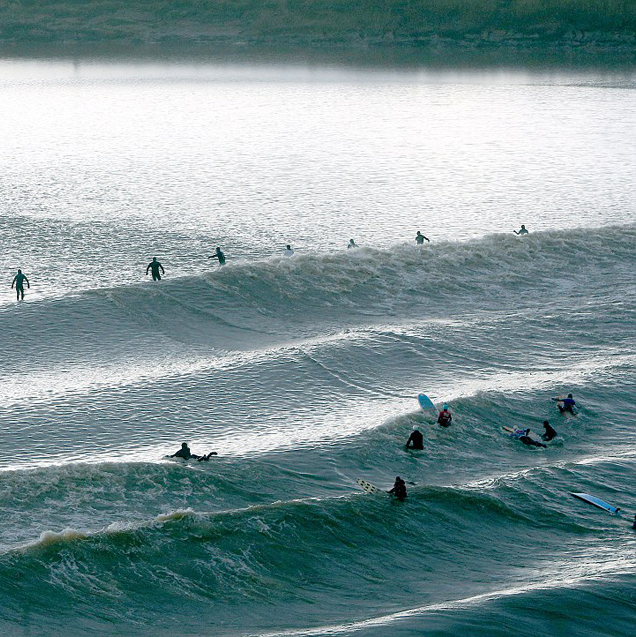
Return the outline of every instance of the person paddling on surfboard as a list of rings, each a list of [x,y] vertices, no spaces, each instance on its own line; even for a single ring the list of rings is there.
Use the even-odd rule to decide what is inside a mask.
[[[177,457],[182,458],[186,460],[195,459],[199,461],[208,461],[212,455],[219,455],[215,452],[210,452],[209,454],[202,456],[196,455],[191,453],[188,443],[184,442],[180,450],[168,457]]]
[[[423,436],[419,429],[418,425],[414,425],[413,430],[406,444],[406,449],[422,450],[424,449],[423,444]]]
[[[407,496],[407,492],[405,482],[400,478],[402,477],[397,476],[394,485],[392,489],[388,491],[389,494],[393,494],[398,500],[404,500]]]
[[[549,424],[548,420],[543,421],[543,425],[545,432],[541,436],[544,441],[550,441],[558,435],[554,428]]]
[[[574,408],[576,403],[571,392],[565,399],[561,398],[554,398],[553,400],[557,402],[557,406],[561,413],[569,413],[574,415]]]
[[[452,419],[452,414],[450,413],[448,405],[444,403],[442,411],[439,412],[437,422],[440,426],[447,427],[451,425]]]
[[[538,447],[547,448],[547,445],[535,440],[529,436],[530,432],[530,429],[526,429],[524,433],[517,437],[520,441],[529,446],[534,446]]]
[[[417,245],[423,245],[424,241],[425,240],[430,243],[430,239],[429,239],[425,236],[418,230],[415,239]]]
[[[225,254],[221,251],[220,247],[217,247],[214,255],[207,257],[210,259],[218,259],[219,263],[220,266],[224,266],[226,262]]]

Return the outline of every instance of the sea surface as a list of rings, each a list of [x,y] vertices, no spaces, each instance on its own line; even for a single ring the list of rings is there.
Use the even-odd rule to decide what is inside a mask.
[[[636,370],[636,69],[391,67],[183,60],[31,59],[4,57],[0,62],[0,630],[1,635],[399,635],[544,636],[633,635],[636,612],[636,492]],[[560,435],[544,449],[530,448],[504,435],[502,424],[540,429],[548,418]],[[409,482],[406,502],[364,494],[354,482],[360,477],[388,490],[397,474]],[[451,407],[454,425],[443,430],[416,403],[419,392]],[[194,453],[219,452],[208,464],[165,459],[187,440]],[[574,498],[570,492],[589,492],[622,509],[616,517]],[[19,304],[9,284],[20,267],[32,284]],[[415,424],[425,435],[425,451],[408,453],[403,446]],[[552,398],[573,392],[578,415],[561,416]],[[156,284],[144,272],[155,255],[166,271]],[[228,258],[225,268],[208,258],[218,245]],[[292,259],[281,254],[287,243],[296,250]],[[431,243],[414,244],[419,229]],[[523,222],[531,234],[514,235]],[[361,247],[346,250],[350,237]]]

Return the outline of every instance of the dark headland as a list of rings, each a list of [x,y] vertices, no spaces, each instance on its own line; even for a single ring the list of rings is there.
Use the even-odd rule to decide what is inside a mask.
[[[0,4],[0,45],[25,44],[125,43],[129,45],[180,44],[199,44],[343,47],[428,47],[558,49],[618,50],[630,53],[636,52],[636,0],[6,0]]]

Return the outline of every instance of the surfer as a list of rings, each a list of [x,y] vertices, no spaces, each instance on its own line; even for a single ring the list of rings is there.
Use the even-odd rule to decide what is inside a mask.
[[[217,247],[214,255],[207,257],[210,259],[218,259],[219,263],[220,266],[224,266],[226,262],[225,254],[221,251],[220,247]]]
[[[395,479],[394,485],[392,489],[388,491],[389,494],[393,494],[398,500],[404,500],[407,496],[407,492],[405,483],[398,475]]]
[[[635,514],[633,523],[632,525],[632,529],[636,530],[636,516]]]
[[[11,288],[15,287],[17,295],[17,301],[24,300],[24,282],[26,281],[28,289],[30,289],[30,284],[27,277],[22,272],[19,268],[12,282]]]
[[[285,250],[283,251],[283,255],[286,257],[290,257],[294,255],[294,251],[289,243],[288,245],[287,243]]]
[[[411,448],[415,450],[423,450],[423,436],[419,429],[417,425],[413,425],[413,430],[406,444],[407,449]]]
[[[442,411],[439,412],[437,422],[440,426],[447,427],[451,425],[452,419],[452,414],[450,413],[448,405],[444,403]]]
[[[431,241],[418,230],[415,239],[417,245],[423,245],[424,240],[428,241],[429,243]]]
[[[574,407],[576,404],[575,400],[573,399],[573,395],[570,393],[565,399],[559,398],[552,399],[557,402],[557,406],[562,414],[567,412],[574,415]]]
[[[355,243],[354,238],[350,239],[348,246],[347,244],[347,249],[356,248],[360,247]]]
[[[186,460],[195,459],[199,461],[208,461],[212,455],[219,455],[215,452],[210,452],[209,454],[201,456],[197,455],[191,453],[188,443],[184,442],[182,445],[181,449],[175,453],[167,457],[177,457],[182,458]]]
[[[549,441],[556,437],[558,433],[554,429],[549,423],[546,419],[543,423],[543,426],[545,430],[544,434],[541,436],[544,441]]]
[[[519,231],[513,230],[514,233],[518,235],[525,235],[529,234],[528,230],[526,229],[525,225],[522,224],[520,229]]]
[[[161,280],[161,276],[159,272],[160,268],[163,274],[165,274],[165,271],[163,267],[160,262],[158,262],[156,257],[153,257],[152,262],[148,264],[146,271],[147,276],[150,269],[152,272],[152,276],[153,280],[158,281],[156,280]]]
[[[518,438],[520,441],[529,446],[534,446],[538,447],[547,448],[547,445],[535,440],[529,436],[530,432],[530,429],[525,429],[523,434],[518,436]]]

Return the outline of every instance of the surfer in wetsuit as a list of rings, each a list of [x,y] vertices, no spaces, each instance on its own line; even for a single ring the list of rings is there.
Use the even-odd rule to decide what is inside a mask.
[[[217,455],[217,452],[210,452],[209,454],[202,456],[196,455],[191,453],[190,449],[187,443],[183,442],[180,450],[168,457],[177,457],[182,458],[186,460],[193,459],[200,461],[208,461],[212,455]]]
[[[573,395],[570,393],[565,399],[557,398],[552,399],[557,402],[557,406],[562,414],[563,413],[567,412],[574,415],[574,407],[576,404],[575,400],[573,399]],[[563,403],[562,405],[558,403]]]
[[[165,271],[163,267],[160,262],[158,262],[156,257],[153,257],[153,261],[147,265],[146,276],[151,269],[152,275],[153,280],[158,281],[156,280],[161,280],[161,276],[159,270],[165,275]]]
[[[431,241],[418,230],[415,239],[417,245],[423,245],[424,239],[428,242],[430,242]]]
[[[524,433],[517,437],[520,441],[529,446],[534,446],[538,447],[547,448],[547,445],[535,440],[529,436],[530,429],[526,429]]]
[[[225,254],[221,251],[220,247],[216,247],[215,254],[207,258],[212,259],[218,259],[219,263],[220,266],[224,266],[226,262]]]
[[[558,433],[554,429],[549,423],[549,421],[545,420],[547,421],[543,421],[543,426],[545,430],[544,434],[541,436],[544,441],[549,441],[556,437]]]
[[[440,426],[447,427],[451,425],[452,419],[452,414],[450,413],[448,405],[444,403],[442,411],[439,412],[437,422]]]
[[[415,450],[423,450],[423,436],[419,429],[417,425],[413,425],[413,430],[406,444],[407,449],[411,448]]]
[[[287,257],[290,257],[294,255],[294,250],[292,249],[290,244],[288,244],[287,243],[286,248],[283,252],[283,255]]]
[[[405,482],[397,475],[394,485],[392,489],[388,491],[389,494],[393,494],[398,500],[404,500],[407,496],[407,492]]]
[[[15,287],[17,295],[17,301],[24,300],[24,282],[26,281],[28,287],[30,290],[30,284],[27,277],[22,272],[19,268],[18,271],[12,282],[11,288]]]
[[[529,234],[528,230],[526,229],[525,225],[522,224],[520,229],[519,231],[513,230],[514,233],[518,235],[525,235]]]
[[[636,514],[634,517],[633,526],[632,524],[632,529],[636,530]]]
[[[348,246],[347,244],[347,249],[356,248],[360,247],[355,243],[354,239],[350,239]]]

